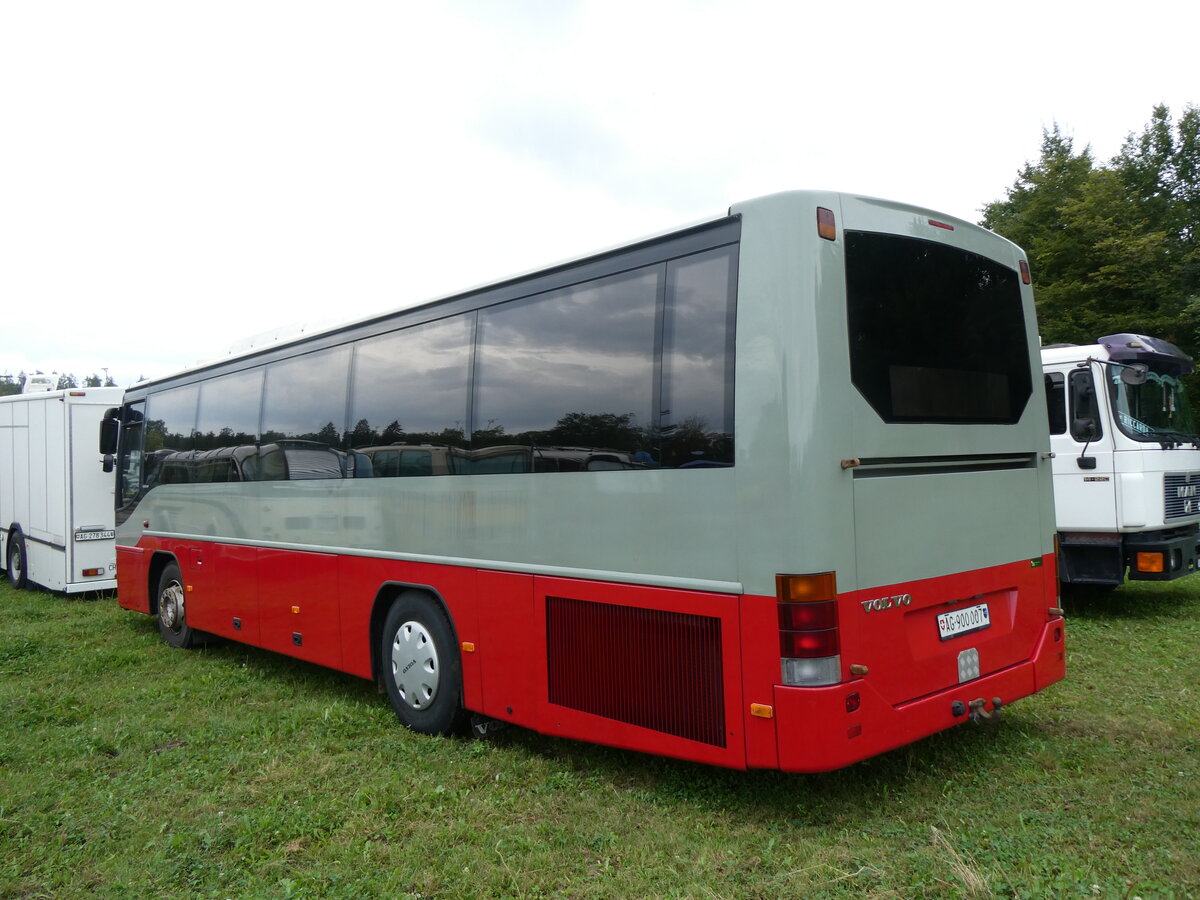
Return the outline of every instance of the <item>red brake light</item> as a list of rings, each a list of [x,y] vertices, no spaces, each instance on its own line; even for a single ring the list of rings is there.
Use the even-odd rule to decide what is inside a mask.
[[[837,628],[820,630],[780,632],[781,658],[807,659],[833,657],[839,653],[840,642]]]
[[[829,629],[837,627],[837,609],[835,600],[803,603],[778,603],[779,628],[784,631]]]

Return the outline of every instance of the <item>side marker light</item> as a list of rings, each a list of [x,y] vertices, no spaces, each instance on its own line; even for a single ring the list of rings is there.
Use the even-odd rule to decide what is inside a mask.
[[[835,217],[833,211],[826,208],[817,207],[817,224],[819,237],[831,241],[836,241],[837,235]]]

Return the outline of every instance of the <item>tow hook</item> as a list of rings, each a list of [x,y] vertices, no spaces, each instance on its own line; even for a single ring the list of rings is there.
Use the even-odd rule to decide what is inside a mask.
[[[973,699],[969,703],[971,721],[976,724],[995,724],[999,722],[1001,716],[1002,700],[997,697],[992,700],[992,709],[989,713],[986,707],[988,702],[982,698]]]

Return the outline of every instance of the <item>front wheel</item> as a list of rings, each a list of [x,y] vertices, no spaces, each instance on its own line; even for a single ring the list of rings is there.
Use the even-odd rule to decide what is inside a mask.
[[[424,734],[445,735],[459,731],[466,718],[461,703],[462,684],[461,663],[450,622],[443,608],[427,595],[409,590],[398,597],[387,614],[381,636],[380,659],[382,678],[390,701],[400,721],[411,730]]]
[[[28,585],[27,570],[27,559],[25,543],[23,536],[18,530],[10,534],[7,546],[7,554],[6,569],[8,581],[13,588],[19,590],[24,588]]]
[[[181,571],[177,563],[172,562],[163,569],[159,579],[157,597],[157,617],[159,632],[165,642],[176,648],[191,648],[196,642],[196,633],[188,625],[186,619],[185,588],[182,581]]]

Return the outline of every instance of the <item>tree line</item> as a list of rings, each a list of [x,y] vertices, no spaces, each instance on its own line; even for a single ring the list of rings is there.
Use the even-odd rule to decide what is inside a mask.
[[[1125,332],[1141,333],[1169,340],[1194,358],[1200,358],[1200,108],[1189,104],[1175,123],[1167,106],[1158,105],[1143,130],[1129,134],[1119,153],[1106,163],[1098,163],[1087,146],[1080,149],[1056,126],[1043,132],[1040,159],[1025,165],[1005,198],[985,205],[981,224],[1022,246],[1028,255],[1033,277],[1042,344],[1061,343],[1090,344],[1103,335]]]
[[[73,374],[63,374],[59,375],[55,390],[66,390],[84,387],[110,387],[117,386],[112,377],[107,375],[103,378],[97,374],[90,375],[81,380]],[[12,395],[20,393],[29,375],[22,372],[16,375],[8,374],[0,374],[0,396]],[[41,375],[45,373],[36,372],[31,374]]]

